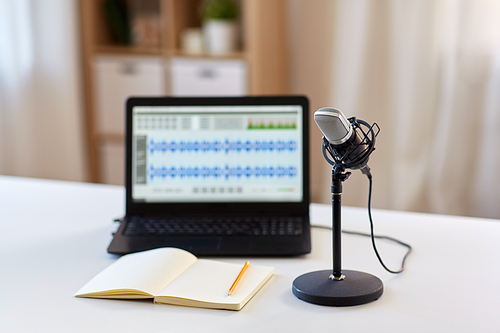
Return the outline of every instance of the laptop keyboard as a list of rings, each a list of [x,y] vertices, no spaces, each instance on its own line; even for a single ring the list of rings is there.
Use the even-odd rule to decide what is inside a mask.
[[[161,218],[137,216],[132,216],[128,220],[124,233],[125,236],[161,236],[170,235],[174,236],[183,235],[197,235],[204,236],[231,235],[242,236],[246,235],[281,236],[293,236],[302,234],[302,219],[299,217],[266,217],[240,218],[236,217],[226,218]]]

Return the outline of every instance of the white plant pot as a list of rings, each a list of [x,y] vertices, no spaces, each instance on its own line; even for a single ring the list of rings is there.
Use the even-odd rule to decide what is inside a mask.
[[[203,32],[206,51],[212,54],[222,54],[237,51],[237,35],[238,37],[237,25],[235,21],[227,20],[208,20],[203,23]]]

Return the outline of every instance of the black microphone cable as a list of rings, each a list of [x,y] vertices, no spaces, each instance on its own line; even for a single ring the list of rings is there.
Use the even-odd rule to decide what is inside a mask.
[[[374,226],[371,213],[371,205],[372,187],[373,183],[372,176],[368,168],[365,173],[364,169],[363,172],[369,180],[368,206],[368,212],[370,224],[370,231],[372,245],[375,253],[381,265],[389,272],[394,274],[398,274],[404,271],[407,258],[412,251],[411,245],[391,237],[385,236],[374,236]],[[408,248],[408,249],[402,260],[401,268],[395,271],[388,268],[384,263],[376,247],[375,238],[385,239],[390,240]]]

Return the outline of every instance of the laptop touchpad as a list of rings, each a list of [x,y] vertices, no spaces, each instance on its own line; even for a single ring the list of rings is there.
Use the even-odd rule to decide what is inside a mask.
[[[189,251],[198,250],[215,250],[220,248],[221,237],[205,237],[201,238],[191,237],[184,238],[178,237],[180,238],[172,238],[165,240],[164,246],[175,247],[185,249]]]

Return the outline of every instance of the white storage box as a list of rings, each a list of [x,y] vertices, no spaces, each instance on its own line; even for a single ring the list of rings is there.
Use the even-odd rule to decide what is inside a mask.
[[[175,58],[170,61],[171,93],[174,96],[238,96],[247,95],[247,66],[244,60],[213,60],[199,59]]]
[[[125,128],[125,107],[126,99],[131,96],[164,96],[166,92],[165,89],[165,73],[164,62],[161,58],[145,57],[122,57],[100,56],[95,58],[94,65],[96,96],[97,130],[101,133],[124,134]]]

